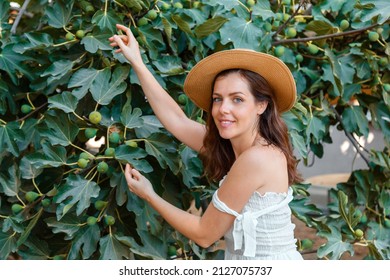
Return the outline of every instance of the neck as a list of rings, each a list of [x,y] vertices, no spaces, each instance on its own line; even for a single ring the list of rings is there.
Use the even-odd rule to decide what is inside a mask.
[[[244,140],[240,139],[231,139],[231,142],[235,157],[237,159],[239,155],[240,155],[245,151],[251,147],[257,144],[261,144],[262,146],[265,142],[266,143],[265,139],[258,134],[259,133],[254,133],[251,137]]]

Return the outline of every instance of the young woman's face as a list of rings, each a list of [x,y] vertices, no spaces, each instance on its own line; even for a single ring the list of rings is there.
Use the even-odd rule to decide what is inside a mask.
[[[218,77],[215,82],[212,97],[212,115],[221,137],[225,139],[245,141],[245,139],[251,140],[257,133],[257,129],[255,129],[259,115],[265,110],[266,106],[262,103],[255,102],[255,98],[250,91],[249,85],[246,79],[242,77],[239,73],[231,73],[225,76]]]

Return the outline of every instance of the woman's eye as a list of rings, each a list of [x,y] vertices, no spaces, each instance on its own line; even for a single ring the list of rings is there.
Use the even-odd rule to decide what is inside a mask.
[[[233,102],[234,101],[235,103],[239,103],[244,101],[243,100],[242,98],[234,98]]]
[[[221,101],[221,98],[217,97],[213,97],[212,100],[213,102],[217,102]]]

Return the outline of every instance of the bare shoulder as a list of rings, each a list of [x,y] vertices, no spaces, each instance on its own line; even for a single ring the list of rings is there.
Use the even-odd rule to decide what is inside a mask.
[[[286,158],[282,151],[278,148],[272,145],[255,145],[243,152],[236,160],[242,164],[255,165],[258,167],[274,165],[286,164]]]

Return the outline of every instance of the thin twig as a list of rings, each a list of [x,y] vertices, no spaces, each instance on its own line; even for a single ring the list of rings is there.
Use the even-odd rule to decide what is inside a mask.
[[[25,1],[22,6],[18,13],[18,14],[15,20],[11,29],[11,33],[14,34],[16,33],[16,30],[19,23],[21,19],[21,18],[26,10],[28,5],[29,4],[31,0],[25,0]]]
[[[291,20],[293,18],[296,16],[300,9],[305,3],[305,0],[301,0],[297,8],[294,12],[287,20],[283,25],[279,26],[279,28],[277,30],[272,36],[275,37],[284,29]]]
[[[350,141],[362,158],[366,163],[369,168],[369,160],[366,156],[360,149],[360,145],[350,132],[347,132],[344,127],[344,132],[349,141]],[[333,112],[334,111],[336,118],[343,127],[342,120],[340,115],[336,110],[336,109],[332,107]]]

